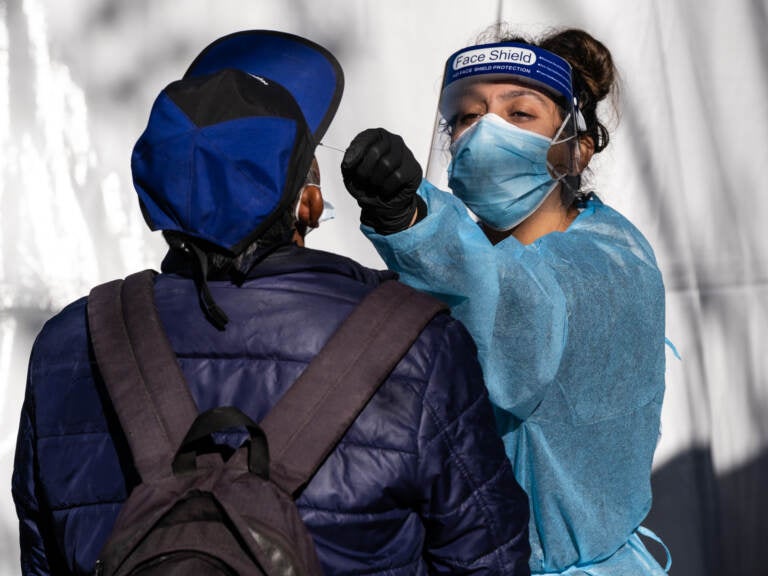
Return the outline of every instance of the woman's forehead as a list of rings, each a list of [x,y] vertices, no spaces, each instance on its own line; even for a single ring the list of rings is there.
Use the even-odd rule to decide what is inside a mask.
[[[503,82],[498,81],[494,82],[477,82],[467,85],[462,91],[457,94],[457,101],[468,99],[473,100],[497,99],[508,100],[522,96],[530,96],[544,103],[548,103],[555,104],[551,97],[545,92],[522,82]]]

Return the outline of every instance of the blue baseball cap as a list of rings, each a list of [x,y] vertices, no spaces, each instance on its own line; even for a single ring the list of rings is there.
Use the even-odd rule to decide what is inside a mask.
[[[191,64],[183,78],[202,76],[227,68],[236,68],[252,75],[266,78],[278,83],[289,91],[301,110],[316,142],[322,139],[338,107],[344,87],[344,79],[341,67],[335,57],[325,48],[307,39],[284,32],[265,30],[248,30],[234,33],[217,39],[203,50]]]
[[[230,35],[213,42],[198,56],[182,79],[168,85],[155,100],[147,127],[135,145],[132,157],[133,179],[144,217],[151,230],[173,231],[205,242],[233,255],[240,253],[296,201],[312,161],[315,147],[333,118],[343,92],[343,75],[339,64],[328,51],[309,40],[281,32],[249,31]]]

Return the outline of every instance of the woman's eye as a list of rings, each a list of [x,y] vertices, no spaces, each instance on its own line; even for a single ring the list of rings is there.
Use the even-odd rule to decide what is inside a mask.
[[[509,117],[519,119],[530,119],[535,117],[531,114],[525,111],[521,110],[515,110],[508,113]]]
[[[460,126],[467,126],[472,124],[478,120],[482,115],[478,113],[467,113],[459,115],[457,123]]]

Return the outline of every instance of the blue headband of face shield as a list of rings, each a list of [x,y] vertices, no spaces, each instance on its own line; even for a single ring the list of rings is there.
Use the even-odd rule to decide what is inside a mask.
[[[578,131],[586,130],[586,126],[573,93],[572,69],[569,63],[561,57],[547,50],[527,44],[508,42],[502,42],[468,47],[458,51],[451,55],[446,62],[440,106],[442,115],[446,120],[450,120],[450,115],[446,109],[452,92],[451,85],[457,81],[467,79],[491,81],[511,76],[553,94],[575,118]]]

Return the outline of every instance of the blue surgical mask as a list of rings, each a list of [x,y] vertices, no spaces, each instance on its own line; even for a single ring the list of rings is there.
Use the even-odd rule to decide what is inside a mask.
[[[519,128],[490,112],[469,128],[451,145],[452,161],[448,168],[449,186],[455,195],[465,203],[479,219],[494,229],[502,231],[511,229],[529,216],[541,205],[557,183],[547,170],[547,156],[552,140],[544,136]]]

